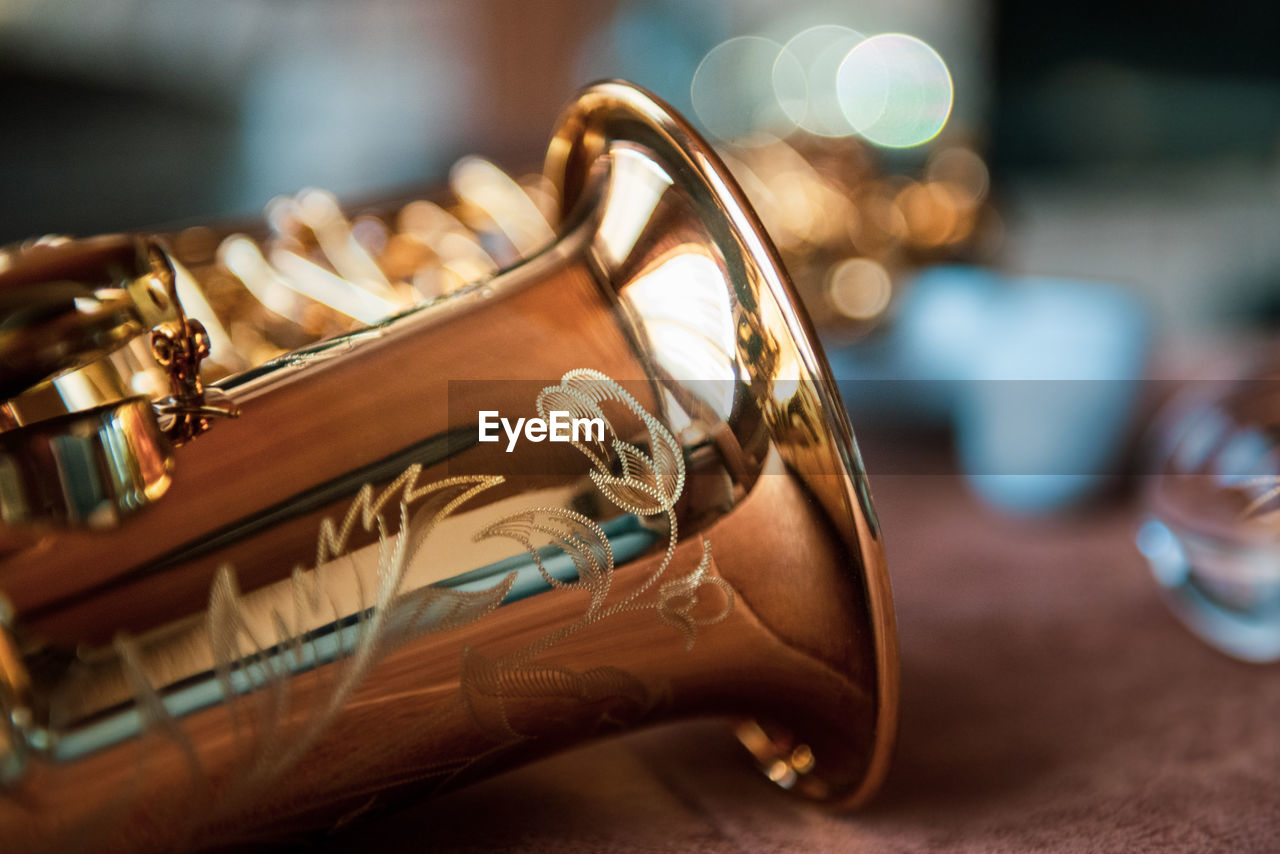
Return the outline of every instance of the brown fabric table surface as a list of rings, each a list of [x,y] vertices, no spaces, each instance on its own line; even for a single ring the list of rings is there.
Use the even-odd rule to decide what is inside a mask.
[[[1240,664],[1205,647],[1167,614],[1132,540],[1137,518],[1133,503],[1121,501],[1049,520],[1012,520],[982,507],[953,476],[881,475],[871,479],[886,538],[897,605],[902,654],[903,710],[898,750],[886,786],[869,808],[839,816],[808,805],[763,780],[723,724],[704,722],[659,729],[585,747],[405,810],[357,824],[330,836],[320,848],[327,851],[761,851],[1095,851],[1280,852],[1280,668]]]

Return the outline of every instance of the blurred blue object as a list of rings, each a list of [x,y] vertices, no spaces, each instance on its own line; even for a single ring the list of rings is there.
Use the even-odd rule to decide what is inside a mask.
[[[1196,634],[1224,653],[1249,662],[1280,662],[1280,391],[1277,353],[1269,351],[1234,379],[1190,382],[1166,405],[1149,434],[1153,477],[1146,479],[1145,519],[1135,539],[1172,611]]]
[[[1128,433],[1152,337],[1147,313],[1140,300],[1119,288],[1081,281],[1005,276],[981,268],[950,266],[930,269],[906,285],[892,325],[878,340],[831,352],[831,361],[847,405],[858,420],[954,426],[959,464],[976,492],[989,503],[1015,513],[1040,513],[1063,507],[1091,493],[1114,467]]]
[[[616,77],[629,80],[658,94],[687,116],[694,116],[690,95],[690,83],[703,56],[731,32],[731,13],[724,5],[713,3],[689,3],[676,0],[629,0],[618,4],[616,10],[579,48],[574,71],[576,80],[583,81]]]
[[[1136,537],[1137,547],[1146,559],[1169,607],[1196,634],[1224,653],[1245,661],[1267,663],[1280,660],[1280,559],[1274,543],[1249,542],[1246,537],[1216,536],[1205,537],[1176,524],[1174,528],[1152,515],[1143,522]]]

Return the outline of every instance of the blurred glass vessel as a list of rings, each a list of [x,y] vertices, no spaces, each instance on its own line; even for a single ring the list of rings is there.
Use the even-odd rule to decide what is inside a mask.
[[[1198,635],[1223,652],[1243,660],[1258,662],[1280,661],[1280,360],[1275,355],[1246,378],[1233,381],[1206,381],[1192,384],[1171,403],[1157,425],[1156,469],[1147,494],[1147,514],[1136,541],[1174,612]]]

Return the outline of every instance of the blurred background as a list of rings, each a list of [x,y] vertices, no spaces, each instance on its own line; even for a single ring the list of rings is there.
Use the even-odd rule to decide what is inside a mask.
[[[245,354],[232,371],[412,303],[442,297],[546,245],[559,208],[537,176],[556,115],[581,85],[621,76],[651,89],[689,117],[721,151],[774,239],[823,338],[872,475],[960,473],[983,516],[962,531],[976,542],[991,518],[1115,511],[1178,615],[1215,646],[1248,661],[1280,660],[1280,385],[1280,359],[1272,345],[1280,320],[1280,4],[1268,0],[1235,3],[967,0],[381,0],[0,0],[0,246],[32,236],[164,230],[210,299],[191,311],[212,328],[215,356]],[[253,242],[195,224],[260,222]],[[943,487],[911,481],[905,512]],[[1029,529],[995,527],[993,556]],[[509,182],[482,162],[451,168],[470,153],[487,157],[518,180]],[[353,303],[326,296],[364,276]],[[1078,536],[1059,537],[1073,574]],[[369,215],[379,200],[396,199],[390,214]]]
[[[1231,14],[1213,14],[1197,3],[1021,3],[996,0],[796,0],[790,3],[653,0],[372,0],[357,4],[318,0],[0,0],[0,243],[48,232],[90,233],[257,215],[274,195],[317,185],[353,201],[438,182],[455,158],[474,151],[516,171],[537,169],[554,116],[576,87],[597,77],[623,76],[655,90],[713,134],[780,130],[759,108],[759,68],[785,94],[788,73],[805,73],[839,37],[800,39],[781,63],[776,49],[812,27],[844,27],[866,36],[904,32],[934,49],[954,82],[954,101],[941,132],[913,147],[887,148],[858,133],[881,169],[913,175],[940,145],[970,145],[988,165],[1001,228],[984,250],[1008,272],[1105,279],[1135,289],[1151,305],[1163,329],[1200,330],[1269,322],[1280,313],[1275,279],[1280,262],[1280,58],[1280,8],[1264,0],[1233,4]],[[767,44],[717,46],[743,36],[772,41],[776,53],[766,62]],[[833,69],[844,54],[827,52]]]
[[[1280,659],[1280,258],[1280,2],[1209,4],[1178,0],[732,0],[0,0],[0,245],[44,234],[154,229],[193,239],[174,243],[209,295],[207,322],[226,305],[268,331],[228,327],[213,354],[254,353],[228,371],[389,312],[396,299],[434,300],[544,245],[557,205],[536,178],[556,116],[581,85],[616,75],[650,88],[690,118],[722,152],[779,248],[819,330],[859,437],[894,563],[909,698],[898,767],[897,818],[921,845],[962,840],[945,822],[975,822],[994,847],[1076,838],[1089,815],[1131,840],[1101,847],[1168,846],[1167,812],[1218,830],[1204,845],[1224,845],[1261,813],[1274,838],[1274,806],[1259,800],[1274,772],[1274,681],[1203,663],[1144,615],[1150,587],[1130,583],[1129,565],[1145,563],[1172,610],[1210,645],[1249,662]],[[526,804],[516,785],[504,797],[478,796],[472,812],[446,804],[434,817],[467,841],[490,829],[492,803]],[[369,273],[373,291],[333,315],[311,311],[333,287]],[[599,822],[639,803],[627,762],[627,787],[591,792]],[[195,224],[262,222],[261,249],[194,229]],[[991,795],[1034,830],[1019,838],[981,809]],[[450,169],[470,153],[487,157],[519,180],[503,184],[493,171]],[[631,826],[668,834],[668,822],[641,811]],[[550,822],[538,799],[511,826]],[[810,815],[777,824],[790,847]],[[741,836],[755,844],[761,824],[725,822]],[[901,808],[903,791],[924,792],[919,814]],[[363,214],[394,198],[391,216]]]
[[[959,462],[979,496],[1008,511],[1037,512],[1066,506],[1133,464],[1134,438],[1151,417],[1151,379],[1234,374],[1241,340],[1266,340],[1280,316],[1280,7],[1264,0],[1236,4],[1228,16],[1189,2],[1016,3],[1003,0],[739,0],[366,0],[0,0],[0,245],[43,234],[158,229],[179,235],[178,254],[200,275],[215,306],[264,299],[274,323],[298,297],[262,295],[294,276],[310,281],[309,299],[363,261],[334,256],[332,234],[349,235],[381,267],[374,290],[386,298],[432,299],[537,249],[555,215],[556,204],[536,178],[556,115],[578,87],[598,78],[621,76],[654,90],[693,120],[720,149],[778,245],[821,333],[855,421],[954,431]],[[449,181],[463,204],[447,217],[409,205],[395,218],[344,220],[327,195],[290,195],[315,186],[335,194],[354,216],[373,200],[432,194]],[[261,221],[264,210],[275,233],[263,255],[189,229],[196,223]],[[293,326],[266,342],[229,323],[228,335],[244,351],[270,355],[306,340]],[[449,171],[467,153],[489,158],[519,180],[518,188],[486,167]],[[1269,441],[1245,466],[1268,477],[1280,471],[1280,458]],[[438,237],[440,224],[466,236],[452,262]],[[451,280],[425,282],[424,258],[443,259]],[[301,319],[311,338],[338,330]]]

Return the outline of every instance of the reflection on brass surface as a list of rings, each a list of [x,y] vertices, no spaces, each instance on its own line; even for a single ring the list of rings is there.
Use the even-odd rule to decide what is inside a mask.
[[[12,630],[12,606],[4,596],[0,593],[0,709],[7,713],[0,720],[0,786],[12,785],[20,779],[25,770],[27,747],[22,729],[29,725],[31,684]]]
[[[124,343],[174,317],[175,307],[164,284],[166,257],[153,239],[121,234],[78,241],[51,239],[0,249],[0,398],[9,398],[46,379],[100,359]]]
[[[99,529],[111,527],[161,497],[170,485],[174,460],[171,443],[159,424],[150,400],[136,397],[0,432],[0,517],[6,527],[52,521]],[[50,483],[49,472],[56,472],[57,482]]]
[[[687,716],[729,716],[771,780],[815,799],[856,806],[872,794],[886,771],[897,715],[896,651],[888,579],[864,472],[831,378],[769,242],[718,159],[666,105],[621,82],[586,89],[562,116],[547,159],[545,197],[561,200],[554,232],[512,226],[534,208],[475,185],[483,166],[457,179],[475,206],[501,222],[517,264],[415,300],[388,318],[255,362],[201,387],[210,402],[240,416],[216,421],[170,450],[167,492],[113,529],[0,527],[0,582],[17,616],[3,640],[17,653],[0,688],[10,732],[0,731],[0,758],[11,780],[0,792],[0,838],[22,849],[166,850],[229,844],[269,834],[335,825],[356,810],[445,789],[589,737]],[[265,298],[284,283],[279,264],[353,310],[404,298],[414,252],[399,246],[405,279],[378,279],[366,248],[344,240],[358,228],[323,197],[305,196],[273,213],[300,243],[262,266],[262,243],[235,243],[233,262]],[[476,438],[480,410],[527,418],[559,411],[603,420],[604,436],[505,447]],[[183,308],[205,296],[202,266],[174,264]],[[443,246],[441,207],[401,211]],[[327,245],[336,274],[306,259],[308,241]],[[208,326],[210,361],[234,325]]]

